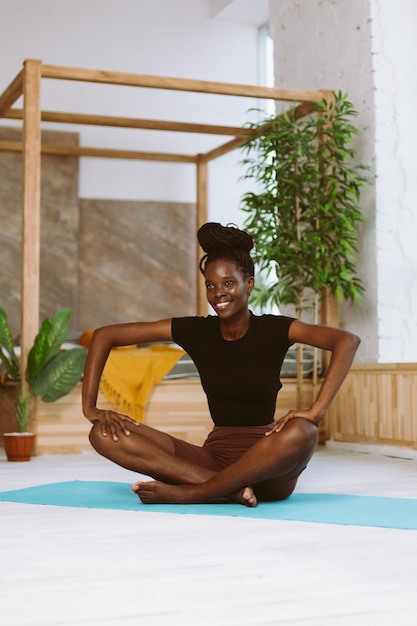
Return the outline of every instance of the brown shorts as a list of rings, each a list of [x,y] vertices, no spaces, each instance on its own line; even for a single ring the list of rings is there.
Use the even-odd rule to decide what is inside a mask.
[[[248,427],[226,427],[214,426],[203,445],[199,446],[182,441],[174,438],[175,452],[177,456],[195,464],[218,472],[236,461],[253,445],[260,439],[264,437],[266,432],[270,429],[273,423],[267,425]]]

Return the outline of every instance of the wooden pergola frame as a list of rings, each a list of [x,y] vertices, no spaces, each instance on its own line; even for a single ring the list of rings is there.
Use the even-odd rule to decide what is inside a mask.
[[[39,326],[40,232],[40,192],[41,154],[46,154],[158,161],[195,164],[197,187],[197,228],[207,220],[208,163],[213,160],[243,145],[251,132],[247,128],[168,121],[162,121],[47,111],[41,111],[41,79],[50,79],[137,87],[274,100],[299,103],[298,114],[302,116],[312,111],[314,102],[332,93],[326,90],[310,91],[254,86],[118,72],[65,67],[43,64],[40,60],[26,59],[23,64],[23,68],[0,96],[0,118],[23,120],[23,138],[22,142],[0,141],[0,151],[23,152],[22,258],[21,329],[21,343],[23,367]],[[230,136],[234,138],[205,153],[193,155],[147,152],[64,145],[47,145],[41,143],[41,122],[183,132]],[[198,280],[197,289],[197,307],[200,314],[207,310],[205,296]],[[329,299],[322,313],[322,320],[327,323],[332,316]],[[23,109],[10,108],[23,95]]]

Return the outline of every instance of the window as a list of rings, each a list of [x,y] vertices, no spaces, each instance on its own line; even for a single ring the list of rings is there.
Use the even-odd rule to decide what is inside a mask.
[[[267,21],[258,28],[258,81],[259,85],[270,87],[273,87],[275,83],[274,76],[274,52],[273,41],[269,34],[269,25]],[[275,105],[275,101],[271,100],[261,100],[259,106],[259,108],[263,117],[267,116],[268,117],[275,115],[276,110]]]

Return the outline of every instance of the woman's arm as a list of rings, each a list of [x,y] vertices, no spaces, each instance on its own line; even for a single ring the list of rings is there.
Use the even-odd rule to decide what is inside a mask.
[[[296,417],[301,417],[313,421],[318,427],[325,413],[347,375],[352,363],[360,342],[360,338],[349,332],[331,327],[309,324],[296,320],[291,325],[289,331],[289,339],[295,343],[300,343],[332,352],[330,362],[319,392],[311,408],[307,410],[291,410],[280,420],[276,424],[269,433],[281,430],[288,421]]]
[[[101,376],[110,351],[113,347],[160,341],[172,341],[171,318],[154,322],[141,322],[104,326],[94,331],[89,348],[85,366],[82,393],[82,405],[84,416],[92,422],[99,421],[102,425],[102,433],[105,437],[110,430],[113,440],[118,441],[117,431],[121,431],[129,435],[128,423],[138,425],[133,419],[113,411],[99,410],[96,405]]]

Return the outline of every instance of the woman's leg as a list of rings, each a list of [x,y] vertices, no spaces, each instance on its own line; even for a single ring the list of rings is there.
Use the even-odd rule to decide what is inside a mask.
[[[195,457],[195,461],[183,458],[176,453],[176,439],[167,434],[140,423],[137,427],[132,427],[130,435],[121,434],[116,442],[111,436],[102,436],[100,424],[96,422],[93,426],[90,433],[90,443],[98,453],[119,465],[125,468],[171,484],[193,484],[202,482],[207,480],[216,473],[216,465],[207,453],[196,446],[181,441],[181,448],[188,448],[196,454],[189,454],[190,459]]]
[[[262,497],[262,491],[268,490],[268,499],[282,499],[289,496],[295,486],[298,475],[302,472],[313,453],[317,441],[318,429],[312,422],[299,418],[294,418],[280,432],[265,437],[254,445],[237,461],[223,470],[215,474],[203,483],[191,485],[169,485],[159,482],[140,483],[138,494],[143,503],[162,502],[191,503],[204,502],[236,492],[248,485],[256,485],[260,483],[259,490]]]

